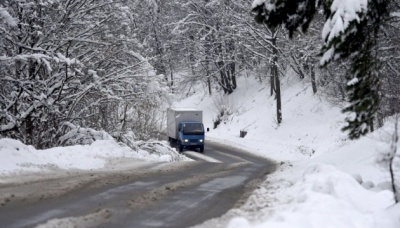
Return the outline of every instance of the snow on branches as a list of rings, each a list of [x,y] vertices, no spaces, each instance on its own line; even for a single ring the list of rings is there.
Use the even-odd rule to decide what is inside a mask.
[[[17,26],[18,21],[9,14],[5,8],[0,7],[0,20],[1,20],[7,25],[13,27]]]
[[[4,136],[19,139],[38,148],[54,146],[60,143],[57,138],[65,134],[66,129],[62,123],[68,122],[79,126],[118,132],[127,128],[129,118],[119,119],[121,110],[132,112],[145,104],[152,104],[152,107],[159,107],[157,99],[165,97],[168,91],[146,58],[140,55],[141,45],[136,39],[132,21],[136,19],[128,13],[127,7],[134,7],[131,5],[112,0],[92,1],[70,1],[66,0],[48,1],[28,1],[5,1],[0,4],[0,79],[2,85],[0,89],[0,133]]]
[[[335,60],[351,57],[352,64],[351,71],[347,79],[351,83],[346,87],[349,99],[349,106],[343,111],[355,114],[355,117],[346,119],[348,124],[343,130],[349,131],[349,138],[355,139],[373,130],[373,122],[374,116],[378,109],[380,99],[379,90],[379,61],[376,57],[377,54],[375,48],[381,25],[389,16],[389,6],[392,1],[374,0],[298,0],[294,1],[278,0],[255,0],[253,3],[253,12],[255,12],[255,20],[260,23],[263,23],[271,27],[276,27],[283,24],[289,32],[290,38],[299,27],[305,32],[317,11],[318,7],[322,5],[323,11],[325,15],[325,23],[322,33],[324,44],[321,51],[320,65],[324,66]]]

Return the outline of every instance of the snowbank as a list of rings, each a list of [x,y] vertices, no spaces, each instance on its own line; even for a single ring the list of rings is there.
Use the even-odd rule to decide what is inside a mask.
[[[138,147],[143,146],[147,150],[141,149],[135,151],[128,147],[120,144],[112,140],[98,140],[89,145],[79,145],[63,147],[59,147],[43,150],[36,150],[33,146],[28,146],[19,141],[6,138],[0,139],[0,175],[8,175],[13,173],[22,171],[33,172],[56,169],[80,169],[84,170],[99,169],[105,167],[106,163],[115,158],[124,158],[140,161],[165,162],[187,160],[187,158],[170,149],[164,144],[159,142],[155,143],[143,143]]]
[[[237,217],[231,220],[228,226],[230,228],[262,227],[287,228],[297,227],[298,228],[335,228],[339,227],[344,228],[368,228],[376,227],[395,228],[400,227],[400,204],[394,205],[393,195],[390,191],[386,190],[375,192],[363,188],[352,176],[340,171],[333,166],[323,165],[315,165],[306,170],[300,180],[290,187],[279,189],[282,198],[289,199],[287,203],[270,208],[270,210],[275,210],[272,217],[264,221],[259,221],[252,224],[244,217]]]

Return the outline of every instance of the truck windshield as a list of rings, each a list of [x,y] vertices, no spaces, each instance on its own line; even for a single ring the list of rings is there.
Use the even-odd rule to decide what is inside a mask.
[[[203,124],[199,123],[187,123],[183,125],[183,132],[184,134],[193,135],[200,135],[204,134]]]

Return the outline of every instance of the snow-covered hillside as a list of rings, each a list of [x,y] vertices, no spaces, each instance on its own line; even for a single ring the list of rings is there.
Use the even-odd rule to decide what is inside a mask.
[[[213,97],[204,93],[200,86],[186,98],[177,96],[177,101],[172,104],[176,107],[194,107],[203,110],[204,122],[210,131],[205,134],[207,140],[220,142],[244,149],[274,160],[278,164],[276,172],[268,177],[241,208],[232,209],[222,217],[208,221],[198,226],[203,227],[313,227],[317,228],[326,227],[377,227],[400,228],[400,204],[395,204],[390,184],[389,172],[376,161],[389,147],[389,142],[394,131],[394,120],[388,120],[384,127],[356,141],[348,140],[346,134],[341,131],[345,118],[338,107],[328,103],[321,94],[313,95],[309,82],[299,80],[295,77],[285,77],[283,81],[283,122],[279,127],[275,120],[275,99],[269,96],[268,85],[250,77],[240,77],[238,82],[239,86],[232,95],[226,96],[214,91]],[[1,177],[7,177],[8,181],[12,175],[28,172],[52,172],[60,169],[67,170],[80,169],[87,170],[104,168],[108,164],[119,165],[121,160],[140,161],[184,161],[186,158],[167,146],[167,142],[138,142],[136,151],[110,140],[93,142],[91,145],[54,148],[46,150],[39,150],[10,139],[0,139],[0,183],[7,183]],[[214,130],[214,122],[222,109],[230,115],[223,116],[221,123]],[[247,135],[243,138],[239,137],[241,131],[246,131]],[[399,166],[395,170],[399,176]]]
[[[202,92],[198,92],[173,104],[174,107],[195,107],[203,110],[205,126],[211,130],[206,134],[207,140],[223,142],[232,146],[239,147],[275,160],[279,164],[278,169],[254,194],[242,208],[230,211],[221,219],[206,222],[203,226],[256,227],[400,227],[400,204],[394,205],[394,199],[390,187],[389,172],[377,163],[377,159],[387,146],[393,132],[393,121],[388,121],[385,126],[357,141],[348,140],[346,134],[341,131],[345,117],[340,108],[329,103],[319,94],[313,95],[310,83],[291,77],[283,78],[283,122],[279,127],[276,121],[276,109],[274,97],[269,96],[269,87],[264,83],[260,84],[255,78],[241,77],[238,82],[239,86],[234,93],[228,96],[216,92],[211,96]],[[226,109],[229,113],[216,128],[212,129],[220,109]],[[241,139],[239,131],[246,131],[247,135]]]

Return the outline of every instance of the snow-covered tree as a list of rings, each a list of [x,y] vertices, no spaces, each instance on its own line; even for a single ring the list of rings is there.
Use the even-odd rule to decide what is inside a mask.
[[[181,19],[176,23],[174,30],[185,44],[184,48],[193,76],[197,80],[203,80],[208,86],[209,92],[211,92],[211,87],[212,81],[216,82],[225,93],[229,94],[233,92],[237,86],[236,80],[237,74],[237,64],[238,46],[237,39],[234,35],[238,25],[229,20],[229,14],[236,9],[233,1],[204,1],[182,0],[181,3],[185,13]]]
[[[378,34],[383,21],[387,20],[389,9],[388,7],[391,1],[375,0],[298,0],[294,1],[278,0],[254,0],[252,6],[253,10],[256,14],[255,18],[257,22],[265,24],[270,27],[276,27],[280,25],[285,25],[291,37],[297,29],[307,30],[317,10],[321,5],[325,15],[325,24],[322,30],[322,36],[324,43],[322,49],[320,64],[325,65],[336,59],[350,58],[352,61],[351,73],[347,79],[348,81],[347,91],[349,99],[349,106],[343,110],[349,113],[347,120],[348,125],[343,129],[349,131],[349,137],[353,139],[358,138],[373,129],[373,119],[379,104],[379,64],[375,50]]]
[[[379,126],[382,126],[385,119],[400,112],[400,66],[398,63],[400,56],[400,41],[398,37],[400,37],[400,4],[398,0],[389,5],[392,10],[389,20],[385,22],[381,28],[382,31],[379,36],[377,48],[379,52],[379,57],[381,64],[380,72],[381,70],[380,85],[381,103],[378,112],[378,120]]]
[[[135,119],[133,114],[142,113],[141,118],[151,119],[159,106],[161,97],[166,97],[168,93],[163,82],[159,80],[148,60],[139,53],[140,44],[136,38],[132,22],[136,19],[131,13],[129,1],[101,0],[80,1],[68,0],[46,1],[22,0],[0,2],[0,79],[3,85],[0,91],[0,129],[1,135],[20,139],[26,143],[41,148],[52,146],[58,143],[58,138],[68,131],[68,122],[80,126],[106,130],[111,133],[120,134],[128,129],[140,132],[144,129],[133,129],[141,127],[142,119]]]

